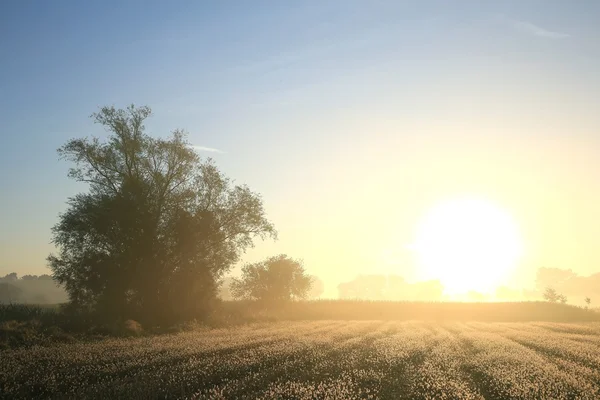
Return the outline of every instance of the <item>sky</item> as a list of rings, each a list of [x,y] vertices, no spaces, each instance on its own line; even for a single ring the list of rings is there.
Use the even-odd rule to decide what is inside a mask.
[[[505,283],[517,287],[532,286],[537,267],[569,268],[584,276],[600,271],[600,75],[600,3],[595,1],[458,1],[286,1],[153,2],[148,1],[58,2],[0,1],[0,273],[48,273],[45,258],[53,249],[50,230],[69,197],[86,188],[67,179],[68,163],[59,160],[55,150],[70,138],[107,134],[88,117],[102,106],[150,105],[155,113],[146,125],[151,136],[165,136],[176,128],[186,129],[192,144],[206,148],[201,155],[213,158],[224,173],[262,195],[267,213],[280,234],[277,242],[260,242],[242,258],[249,263],[280,252],[304,260],[307,271],[324,279],[327,296],[335,293],[337,283],[368,273],[398,274],[410,280],[424,279],[410,249],[420,222],[436,204],[465,194],[487,200],[514,218],[523,241],[523,255]]]

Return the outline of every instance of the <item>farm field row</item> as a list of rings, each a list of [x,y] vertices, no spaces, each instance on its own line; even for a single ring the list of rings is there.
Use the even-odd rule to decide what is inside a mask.
[[[563,323],[445,323],[382,321],[309,321],[266,323],[223,329],[201,329],[176,334],[16,349],[0,352],[0,393],[7,398],[102,398],[279,399],[349,398],[414,399],[600,399],[600,323],[567,324]]]

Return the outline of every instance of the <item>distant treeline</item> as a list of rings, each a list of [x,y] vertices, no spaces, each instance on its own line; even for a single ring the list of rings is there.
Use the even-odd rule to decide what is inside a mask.
[[[13,272],[0,278],[0,303],[52,304],[63,303],[69,300],[66,291],[53,280],[51,276],[46,274],[40,275],[25,275],[19,278],[17,274]]]
[[[485,294],[472,291],[459,300],[470,301],[540,301],[545,288],[550,287],[567,297],[570,304],[583,305],[585,297],[591,297],[592,306],[599,304],[594,300],[600,299],[600,273],[584,276],[578,275],[569,269],[549,268],[538,268],[534,289],[520,289],[501,286],[492,294]],[[447,300],[443,294],[444,288],[440,281],[434,280],[410,283],[399,275],[359,275],[354,279],[337,285],[339,299],[385,300],[390,301],[442,301]],[[68,301],[67,293],[48,274],[36,275],[24,275],[20,277],[14,272],[0,278],[0,303],[56,304]],[[312,276],[313,284],[306,299],[319,299],[324,291],[324,284],[317,276]],[[232,277],[226,277],[220,283],[219,297],[224,300],[233,300],[230,288]]]
[[[500,286],[492,293],[483,293],[472,291],[450,298],[444,292],[444,286],[440,281],[436,280],[409,282],[403,277],[398,275],[381,275],[373,274],[356,276],[354,279],[337,284],[337,298],[343,300],[351,300],[356,299],[378,301],[457,301],[480,302],[493,301],[498,302],[519,301],[538,301],[543,300],[543,293],[548,288],[552,288],[558,293],[566,297],[568,303],[576,305],[586,305],[585,299],[590,298],[592,308],[600,304],[600,272],[589,276],[581,276],[568,269],[550,268],[542,267],[537,270],[534,288],[517,288],[506,286]],[[320,299],[324,291],[324,283],[313,275],[313,286],[308,294],[307,299]],[[234,300],[230,288],[232,277],[226,277],[221,281],[219,295],[222,300]]]
[[[342,283],[338,285],[339,299],[365,299],[370,300],[409,301],[437,301],[442,300],[444,288],[440,281],[436,280],[424,281],[412,283],[407,282],[403,277],[395,275],[359,275],[354,280]]]
[[[318,300],[285,303],[273,308],[256,312],[259,308],[254,302],[223,302],[223,314],[232,316],[233,320],[243,320],[256,315],[268,320],[399,320],[450,321],[512,322],[538,321],[555,322],[571,322],[600,321],[600,312],[590,310],[572,305],[539,301],[535,302],[497,302],[493,303],[459,302],[423,302],[344,300]]]

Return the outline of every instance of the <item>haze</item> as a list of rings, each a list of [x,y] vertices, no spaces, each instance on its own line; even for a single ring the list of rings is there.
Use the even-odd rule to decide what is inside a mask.
[[[577,8],[565,1],[449,2],[245,2],[187,2],[176,9],[166,2],[106,2],[90,5],[79,1],[54,2],[3,2],[0,6],[0,188],[0,274],[49,274],[45,259],[52,250],[50,230],[69,197],[83,189],[66,177],[68,165],[58,160],[55,150],[71,137],[107,134],[86,117],[103,105],[150,104],[155,114],[146,126],[153,136],[164,136],[174,128],[184,128],[202,156],[212,157],[225,174],[261,193],[267,213],[279,232],[279,240],[260,242],[242,260],[250,263],[281,252],[303,259],[307,271],[324,281],[324,297],[337,297],[339,284],[351,282],[359,275],[398,275],[411,284],[439,279],[446,288],[455,286],[455,294],[507,290],[533,289],[540,267],[569,269],[581,279],[599,272],[600,202],[600,119],[597,112],[600,101],[600,28],[597,22],[600,3],[582,0]],[[486,256],[476,258],[479,271],[502,271],[492,282],[449,279],[478,270],[459,269],[463,263],[426,269],[414,248],[420,227],[435,208],[464,197],[485,203],[512,221],[509,234],[485,242]],[[463,218],[433,229],[453,238],[471,215],[467,209]],[[484,225],[492,237],[505,222]],[[500,265],[494,262],[518,246],[516,253]],[[437,244],[430,247],[430,254],[438,254]],[[454,260],[472,255],[468,250]]]

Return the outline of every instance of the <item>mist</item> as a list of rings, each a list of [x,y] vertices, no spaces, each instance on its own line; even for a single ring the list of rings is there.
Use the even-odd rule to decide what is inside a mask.
[[[5,276],[0,278],[0,303],[48,304],[56,304],[68,302],[68,297],[65,290],[53,280],[51,276],[46,274],[40,275],[25,275],[19,278],[16,273],[10,273]]]

